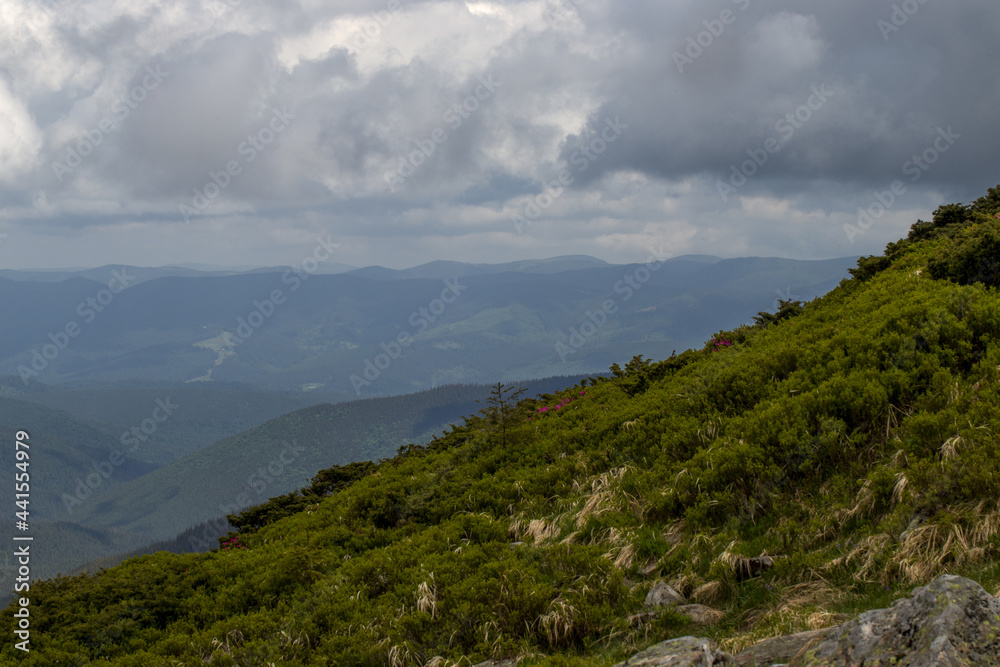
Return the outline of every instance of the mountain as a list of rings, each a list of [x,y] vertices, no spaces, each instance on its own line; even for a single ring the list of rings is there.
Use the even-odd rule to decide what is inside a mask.
[[[114,528],[148,536],[149,541],[166,539],[195,524],[300,488],[317,469],[358,461],[375,460],[393,455],[399,448],[412,443],[424,443],[464,416],[478,411],[490,392],[490,387],[453,385],[404,396],[368,399],[333,405],[321,404],[286,414],[206,447],[120,487],[100,495],[73,513],[73,521],[90,528]],[[569,380],[565,377],[523,383],[529,394],[553,390]]]
[[[405,444],[422,443],[479,407],[476,401],[488,397],[488,386],[448,386],[412,395],[301,407],[309,393],[287,395],[233,386],[193,387],[189,385],[69,391],[53,389],[29,396],[50,406],[0,398],[0,424],[10,433],[28,427],[34,447],[31,487],[31,523],[39,544],[34,571],[45,576],[75,570],[88,562],[171,538],[194,525],[300,487],[320,467],[390,456]],[[552,378],[524,383],[531,392],[548,392],[575,378]],[[7,456],[0,471],[13,478],[15,459]],[[63,405],[95,421],[77,419],[51,405]],[[218,442],[207,443],[206,436],[222,433]],[[13,533],[13,522],[7,521],[5,535]],[[123,429],[131,436],[123,442]]]
[[[117,273],[126,277],[128,285],[134,285],[164,277],[206,277],[239,275],[249,273],[282,273],[290,267],[255,267],[251,266],[229,267],[201,264],[186,264],[174,266],[152,267],[144,267],[116,264],[92,268],[57,269],[53,270],[22,270],[0,269],[0,278],[22,282],[34,282],[55,283],[75,278],[84,279],[106,284]],[[357,267],[335,262],[325,262],[317,268],[317,273],[328,274],[342,273],[355,270]]]
[[[160,277],[122,287],[108,278],[118,290],[78,277],[55,283],[0,280],[0,310],[20,313],[18,319],[0,322],[0,371],[50,383],[109,381],[139,377],[156,382],[244,382],[275,390],[315,390],[359,396],[395,395],[453,383],[485,383],[601,371],[614,361],[641,352],[660,357],[696,344],[718,328],[749,319],[782,298],[807,299],[829,291],[856,260],[801,261],[770,258],[733,259],[686,257],[661,261],[651,254],[648,263],[616,267],[588,257],[569,257],[492,266],[433,264],[405,271],[362,270],[333,275],[298,273],[252,273],[206,277]],[[461,275],[441,279],[453,270]]]
[[[35,518],[53,517],[65,512],[64,493],[72,495],[81,484],[89,495],[85,480],[90,476],[94,487],[107,488],[141,476],[155,469],[157,465],[130,458],[124,458],[115,465],[109,463],[116,446],[120,447],[115,438],[98,425],[76,418],[64,411],[10,398],[0,398],[0,432],[7,433],[11,439],[19,430],[27,432],[30,457],[30,513]],[[16,461],[12,444],[9,454],[0,460],[0,474],[6,479],[14,480]],[[110,474],[102,475],[100,470],[107,470]]]
[[[313,405],[348,400],[353,396],[320,392],[297,392],[265,391],[250,385],[235,383],[183,383],[128,381],[50,386],[46,390],[17,396],[21,400],[62,410],[99,427],[112,435],[107,444],[120,448],[128,445],[121,440],[132,441],[139,437],[140,443],[130,455],[137,460],[164,465],[222,439],[253,428],[272,418]],[[161,402],[173,406],[169,415],[156,411]],[[152,425],[149,421],[155,414],[170,417]],[[8,384],[17,385],[21,381],[14,376]],[[140,428],[140,435],[134,435],[133,428]]]
[[[571,255],[537,260],[525,260],[514,262],[495,264],[474,264],[451,261],[436,261],[408,269],[395,270],[377,266],[367,267],[351,271],[352,275],[380,280],[398,280],[410,278],[419,278],[443,280],[477,275],[478,276],[505,273],[552,274],[574,270],[612,266],[605,261],[585,255]]]
[[[879,257],[865,257],[831,293],[807,303],[787,298],[749,324],[716,332],[702,345],[656,362],[636,356],[605,378],[583,381],[551,396],[518,401],[500,386],[480,411],[424,446],[407,447],[376,465],[335,466],[318,472],[300,491],[231,517],[241,530],[204,555],[153,554],[94,575],[30,584],[30,606],[8,606],[13,631],[16,609],[30,615],[32,656],[37,665],[102,660],[112,665],[188,663],[314,665],[436,665],[508,660],[527,665],[611,665],[654,643],[697,633],[732,653],[770,636],[833,627],[866,609],[883,608],[943,573],[965,575],[1000,595],[1000,445],[1000,291],[1000,185],[972,204],[942,207]],[[938,632],[917,620],[901,628],[910,639]],[[644,604],[649,594],[697,603],[681,606]],[[984,595],[979,606],[956,612],[965,619],[997,601]],[[19,651],[8,641],[0,653],[11,665]]]

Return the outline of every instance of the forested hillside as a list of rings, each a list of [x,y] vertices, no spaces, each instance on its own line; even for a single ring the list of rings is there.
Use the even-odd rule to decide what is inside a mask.
[[[106,382],[118,380],[244,382],[263,388],[290,391],[309,389],[356,398],[404,394],[449,384],[509,381],[602,371],[615,360],[639,353],[662,355],[693,345],[734,317],[747,317],[772,304],[780,293],[806,299],[830,290],[854,263],[853,258],[812,261],[771,258],[670,258],[662,248],[635,257],[635,264],[614,266],[595,259],[568,258],[489,265],[437,262],[403,271],[377,267],[335,275],[297,275],[290,270],[211,276],[166,276],[131,282],[99,313],[86,307],[104,283],[75,276],[56,283],[0,279],[0,312],[18,312],[18,320],[0,321],[0,372],[47,383]],[[70,340],[62,330],[75,324],[77,335]],[[591,315],[602,323],[593,332]]]
[[[180,556],[161,553],[136,559],[95,575],[31,585],[32,653],[22,656],[9,642],[0,648],[3,659],[29,665],[310,665],[469,665],[488,658],[515,658],[532,665],[609,665],[654,642],[693,633],[692,620],[668,608],[649,613],[642,602],[656,580],[663,580],[688,597],[710,607],[696,631],[735,651],[765,636],[832,625],[841,617],[889,602],[944,571],[969,575],[994,593],[1000,583],[1000,297],[1000,186],[972,204],[943,206],[880,257],[863,258],[839,288],[805,305],[790,300],[741,327],[717,333],[701,347],[657,362],[636,357],[605,379],[592,379],[539,399],[514,400],[516,392],[500,387],[479,412],[425,446],[411,446],[377,465],[340,466],[319,471],[301,493],[232,518],[241,528],[212,553]]]

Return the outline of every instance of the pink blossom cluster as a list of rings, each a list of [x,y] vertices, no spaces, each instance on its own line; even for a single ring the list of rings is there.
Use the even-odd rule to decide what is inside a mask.
[[[236,536],[222,543],[221,547],[225,550],[240,548],[245,550],[247,547],[239,542],[238,536]]]
[[[715,350],[718,350],[722,348],[731,346],[732,344],[730,340],[728,339],[715,338],[713,341]]]
[[[564,407],[565,407],[575,399],[568,397],[564,397],[562,401],[554,406],[543,406],[537,409],[537,413],[543,414],[552,411],[556,411]],[[585,389],[580,392],[581,397],[586,395]],[[527,418],[531,420],[531,417]]]

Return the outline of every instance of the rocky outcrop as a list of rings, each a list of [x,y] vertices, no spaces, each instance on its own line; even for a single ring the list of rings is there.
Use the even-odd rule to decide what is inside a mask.
[[[786,663],[794,658],[800,653],[817,644],[823,640],[832,629],[826,628],[766,639],[736,655],[735,660],[742,667],[753,667],[771,665],[779,663]]]
[[[905,665],[909,667],[959,666],[1000,666],[1000,602],[975,582],[955,575],[943,575],[927,586],[915,589],[911,598],[898,600],[888,609],[869,611],[831,631],[825,640],[792,661],[792,667],[816,666]]]
[[[719,650],[715,642],[709,639],[697,638],[688,636],[666,641],[655,645],[617,665],[614,667],[712,667],[716,665],[735,665],[734,659],[729,655]]]
[[[872,610],[837,627],[766,639],[734,657],[719,650],[714,642],[705,638],[685,637],[659,643],[615,667],[697,667],[717,665],[761,666],[788,663],[786,667],[868,667],[897,665],[911,667],[1000,667],[1000,600],[992,596],[977,583],[955,575],[943,575],[927,586],[914,589],[911,597],[898,600],[888,609]],[[709,613],[702,622],[715,622],[722,613],[706,607]],[[699,605],[682,605],[675,608],[680,612]]]

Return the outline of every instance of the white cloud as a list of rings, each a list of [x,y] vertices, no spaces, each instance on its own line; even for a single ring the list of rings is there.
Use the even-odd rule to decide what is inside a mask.
[[[483,261],[580,251],[623,262],[657,237],[674,245],[673,252],[740,253],[818,257],[880,250],[916,214],[926,218],[938,203],[978,197],[990,185],[1000,137],[993,129],[1000,78],[991,44],[1000,24],[1000,7],[927,6],[887,44],[874,26],[882,12],[862,0],[833,3],[805,0],[792,10],[777,0],[754,0],[682,75],[670,56],[720,10],[698,2],[585,0],[400,1],[396,12],[390,0],[282,0],[278,2],[57,0],[50,15],[30,0],[9,0],[0,14],[0,218],[22,245],[3,259],[31,265],[78,265],[81,246],[93,252],[93,262],[134,261],[129,249],[149,263],[203,261],[238,249],[232,263],[275,264],[274,229],[285,239],[325,230],[354,242],[355,262],[400,265],[443,257]],[[938,126],[952,126],[964,138],[910,189],[892,218],[851,247],[839,232],[839,221],[900,175],[900,166],[933,139]],[[804,104],[816,84],[834,91],[834,96],[729,202],[721,202],[713,184],[774,133],[775,121]],[[67,177],[57,180],[51,165],[112,112],[116,100],[140,83],[148,65],[171,72]],[[573,169],[574,182],[523,237],[515,234],[509,216],[565,169]],[[182,224],[177,206],[233,159],[242,170],[192,226]],[[580,143],[617,116],[630,128],[582,173],[567,160]],[[401,186],[390,191],[383,174],[438,129],[448,135]],[[296,119],[250,162],[239,148],[264,128],[274,108],[290,110]],[[503,83],[455,128],[444,115],[474,92],[482,75]],[[77,234],[86,242],[56,241]],[[240,244],[226,243],[226,229]]]

